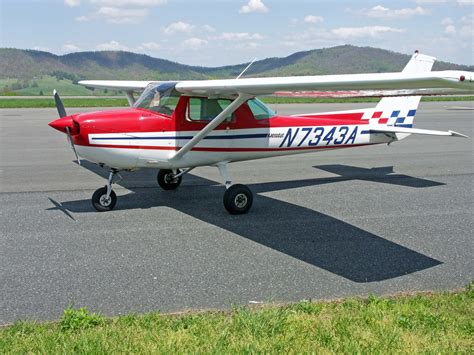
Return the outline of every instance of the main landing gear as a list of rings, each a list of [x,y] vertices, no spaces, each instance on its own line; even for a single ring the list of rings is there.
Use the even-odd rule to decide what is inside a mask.
[[[222,177],[226,188],[223,198],[224,206],[230,214],[246,214],[250,209],[253,202],[253,194],[247,186],[240,184],[232,185],[227,170],[227,163],[219,163],[217,166]],[[182,181],[182,175],[188,173],[191,169],[176,170],[176,171],[161,169],[157,176],[158,185],[165,190],[176,190]]]
[[[221,163],[217,165],[217,166],[221,175],[223,179],[226,190],[223,197],[224,206],[230,214],[244,214],[248,212],[252,206],[253,200],[253,195],[251,191],[247,186],[240,184],[233,185],[229,177],[226,163]]]
[[[175,173],[171,170],[160,169],[157,176],[157,181],[160,187],[165,190],[174,190],[178,188],[181,183],[182,179],[182,176],[184,171],[178,171]],[[189,171],[188,169],[186,172]]]

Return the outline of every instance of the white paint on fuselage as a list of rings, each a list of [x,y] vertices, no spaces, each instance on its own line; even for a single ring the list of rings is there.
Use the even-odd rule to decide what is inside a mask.
[[[223,161],[233,162],[296,154],[370,144],[387,143],[392,139],[383,134],[369,134],[370,125],[340,125],[336,126],[310,126],[245,129],[213,131],[208,137],[197,144],[195,148],[223,149],[225,151],[205,151],[193,150],[178,160],[171,160],[177,150],[172,148],[183,146],[198,131],[168,132],[152,132],[93,134],[89,135],[89,142],[95,146],[77,146],[77,152],[82,158],[116,168],[124,169],[143,168],[180,168],[213,165]],[[330,140],[323,140],[332,130],[333,134]],[[355,132],[355,137],[349,136]],[[132,145],[134,148],[125,148]],[[114,149],[114,145],[120,146]]]

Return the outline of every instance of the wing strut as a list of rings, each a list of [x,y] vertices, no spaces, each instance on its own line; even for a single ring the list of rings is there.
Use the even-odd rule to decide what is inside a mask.
[[[205,137],[213,130],[225,120],[228,116],[234,112],[246,101],[251,97],[250,95],[239,93],[237,98],[218,115],[211,121],[200,131],[173,156],[170,160],[178,160],[195,146]]]
[[[132,107],[134,105],[135,101],[134,94],[133,96],[133,92],[131,89],[130,91],[126,91],[125,93],[130,107]]]

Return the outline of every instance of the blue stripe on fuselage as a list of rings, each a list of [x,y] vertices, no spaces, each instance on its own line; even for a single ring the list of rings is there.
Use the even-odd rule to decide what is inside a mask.
[[[129,137],[93,137],[92,140],[173,140],[175,139],[180,140],[191,139],[195,136],[165,136],[145,137],[141,137],[131,136]],[[267,138],[269,133],[262,133],[260,134],[254,134],[232,135],[221,135],[209,136],[202,138],[205,139],[211,140],[214,139],[240,139],[263,138]]]

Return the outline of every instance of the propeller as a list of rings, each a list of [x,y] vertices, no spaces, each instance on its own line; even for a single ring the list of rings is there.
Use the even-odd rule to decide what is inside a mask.
[[[62,102],[56,90],[54,90],[53,93],[56,106],[60,118],[66,117],[67,115],[66,111]],[[80,166],[81,162],[74,145],[71,132],[71,128],[67,125],[65,128],[67,136],[67,139],[75,155],[77,161]]]
[[[53,90],[53,94],[57,110],[60,117],[60,118],[68,116],[67,115],[64,106],[56,90]]]
[[[66,131],[68,140],[75,155],[77,161],[79,165],[81,165],[81,161],[79,157],[75,148],[75,146],[73,142],[71,134],[70,127],[66,127]]]

